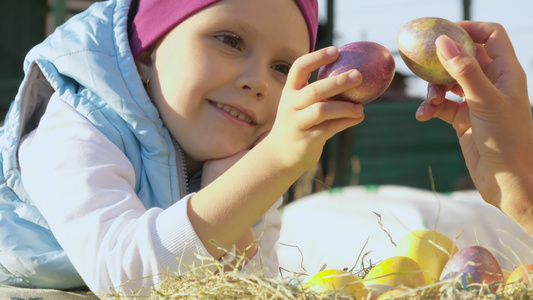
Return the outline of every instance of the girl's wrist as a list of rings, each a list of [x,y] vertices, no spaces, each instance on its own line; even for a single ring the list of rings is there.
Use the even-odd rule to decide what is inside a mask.
[[[301,156],[294,154],[295,150],[291,150],[291,147],[285,143],[279,142],[273,139],[269,139],[269,135],[263,142],[257,145],[257,149],[251,149],[261,151],[265,154],[260,156],[269,160],[268,164],[271,171],[277,174],[287,176],[287,178],[291,178],[295,181],[304,173],[316,165],[316,162],[308,168],[305,167]],[[311,165],[308,162],[307,165]]]

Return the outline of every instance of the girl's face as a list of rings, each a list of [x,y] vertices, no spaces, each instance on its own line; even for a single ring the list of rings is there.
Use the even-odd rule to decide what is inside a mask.
[[[300,56],[308,52],[310,42],[306,23],[294,0],[224,0],[214,4],[190,17],[171,30],[151,55],[149,61],[150,82],[147,90],[165,125],[183,148],[189,168],[196,171],[205,160],[227,157],[252,147],[259,137],[272,129],[282,91],[291,64]]]

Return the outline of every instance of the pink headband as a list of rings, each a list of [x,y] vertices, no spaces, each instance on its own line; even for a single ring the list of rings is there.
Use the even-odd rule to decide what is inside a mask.
[[[134,57],[139,55],[151,45],[177,25],[190,16],[204,8],[221,0],[138,0],[138,8],[129,31],[130,46]],[[297,3],[307,24],[310,40],[310,51],[314,50],[318,26],[318,7],[317,0],[295,0]]]

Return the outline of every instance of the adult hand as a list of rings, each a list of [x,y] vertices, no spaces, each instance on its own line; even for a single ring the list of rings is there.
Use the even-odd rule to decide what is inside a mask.
[[[477,59],[469,54],[459,45],[446,36],[439,37],[436,42],[437,52],[441,62],[450,74],[459,83],[451,86],[428,85],[428,99],[423,102],[417,112],[417,120],[424,121],[436,117],[450,123],[456,131],[470,175],[485,201],[498,207],[514,219],[531,234],[533,230],[533,220],[528,212],[533,208],[533,194],[530,190],[533,185],[533,126],[530,103],[528,97],[526,75],[517,58],[510,40],[504,28],[500,24],[465,21],[457,23],[468,32],[477,46]],[[447,100],[445,96],[448,90],[464,97],[462,102]]]

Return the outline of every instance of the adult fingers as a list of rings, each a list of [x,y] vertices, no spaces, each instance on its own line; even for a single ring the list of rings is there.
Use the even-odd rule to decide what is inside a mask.
[[[484,45],[480,44],[476,44],[476,57],[483,71],[486,71],[492,62],[493,60],[494,59],[490,58],[486,52]]]
[[[417,111],[416,119],[420,121],[426,121],[432,118],[438,118],[452,125],[456,131],[458,136],[461,137],[471,126],[468,104],[465,102],[458,102],[451,100],[445,99],[442,103],[436,106],[425,103],[422,104]]]
[[[434,105],[425,100],[417,109],[416,116],[417,121],[427,121],[433,118],[439,118],[448,123],[452,124],[459,105],[460,104],[456,102],[448,99],[444,99],[441,101],[439,100],[439,105]]]
[[[440,60],[443,65],[453,78],[458,82],[468,99],[475,101],[477,99],[486,99],[492,97],[486,97],[492,95],[497,92],[494,86],[484,73],[475,57],[472,56],[453,40],[446,36],[440,36],[436,41],[437,53]]]
[[[462,27],[470,34],[473,40],[477,45],[478,62],[489,80],[501,91],[505,94],[511,94],[517,91],[523,92],[527,85],[525,73],[517,57],[512,43],[504,27],[497,23],[463,21],[457,23]]]
[[[456,22],[460,26],[468,32],[474,42],[478,44],[484,45],[485,50],[489,57],[493,59],[500,57],[511,57],[516,58],[516,55],[510,39],[505,29],[501,24],[485,22],[466,21]]]

